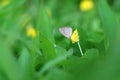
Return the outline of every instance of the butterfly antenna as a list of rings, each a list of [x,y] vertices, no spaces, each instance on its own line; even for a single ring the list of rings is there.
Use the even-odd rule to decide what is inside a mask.
[[[78,46],[80,50],[81,55],[83,56],[83,54],[79,41],[77,42],[78,44]]]

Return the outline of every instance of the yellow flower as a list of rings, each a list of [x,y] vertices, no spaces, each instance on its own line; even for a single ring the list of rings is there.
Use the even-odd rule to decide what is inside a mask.
[[[10,2],[10,0],[2,0],[2,3],[1,1],[0,5],[3,7],[7,6]]]
[[[92,9],[94,5],[94,2],[91,0],[83,0],[80,4],[80,10],[83,11],[88,11]]]
[[[79,41],[79,37],[77,29],[72,33],[71,37],[72,43],[74,43]]]
[[[30,37],[35,38],[36,36],[36,32],[32,25],[33,24],[30,24],[27,29],[27,36]]]

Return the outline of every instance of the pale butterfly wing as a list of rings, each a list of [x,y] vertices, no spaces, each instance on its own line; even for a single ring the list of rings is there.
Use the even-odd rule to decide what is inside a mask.
[[[70,27],[61,27],[63,28],[59,28],[60,33],[65,36],[65,37],[70,38],[72,34],[72,28]]]

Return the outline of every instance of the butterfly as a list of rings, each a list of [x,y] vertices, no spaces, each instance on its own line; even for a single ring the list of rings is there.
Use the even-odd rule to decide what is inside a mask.
[[[71,39],[72,43],[78,42],[79,41],[79,37],[77,29],[73,31],[73,34],[72,32],[72,28],[70,27],[61,27],[63,28],[59,28],[60,33],[66,37],[67,38]]]

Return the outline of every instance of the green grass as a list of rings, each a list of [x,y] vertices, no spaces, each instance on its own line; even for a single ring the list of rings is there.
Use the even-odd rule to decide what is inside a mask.
[[[79,8],[80,2],[81,0],[10,0],[9,4],[2,6],[3,0],[0,0],[0,80],[119,80],[120,78],[120,36],[119,38],[120,30],[120,0],[94,0],[94,7],[91,11],[82,12]],[[80,38],[80,43],[84,54],[82,57],[79,51],[79,48],[77,44],[72,44],[71,40],[68,39],[61,35],[59,31],[59,27],[70,26],[73,30],[78,29],[79,34]],[[26,36],[28,24],[32,24],[36,31],[36,37],[34,38]]]

